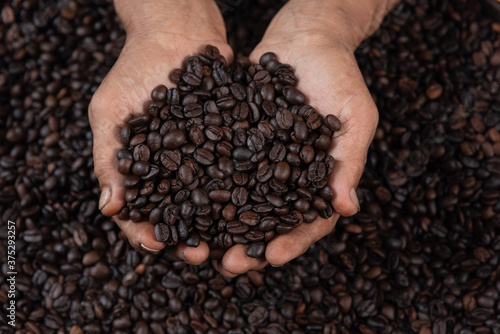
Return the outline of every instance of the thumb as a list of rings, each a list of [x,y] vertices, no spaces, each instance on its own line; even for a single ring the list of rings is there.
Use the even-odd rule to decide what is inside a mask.
[[[377,109],[368,91],[365,86],[366,93],[352,97],[347,103],[339,116],[342,126],[335,137],[331,151],[335,161],[334,169],[331,174],[330,184],[333,190],[333,205],[336,212],[343,216],[350,216],[355,214],[360,210],[359,201],[356,194],[356,189],[359,181],[363,173],[368,149],[375,133],[378,120],[378,114]]]
[[[116,153],[122,146],[119,137],[119,117],[108,111],[112,107],[108,105],[96,94],[89,105],[89,119],[93,134],[94,171],[99,181],[101,192],[99,203],[99,208],[105,216],[112,216],[118,213],[125,204],[125,190],[123,185],[126,177],[118,172]]]

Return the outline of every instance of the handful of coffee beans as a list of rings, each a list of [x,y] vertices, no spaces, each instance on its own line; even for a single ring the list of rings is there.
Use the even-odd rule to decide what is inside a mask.
[[[169,89],[163,85],[156,87],[151,94],[152,100],[146,114],[131,119],[121,132],[121,139],[126,148],[119,150],[117,154],[119,172],[125,175],[126,205],[119,214],[119,219],[130,219],[134,222],[147,220],[155,226],[156,238],[171,248],[181,241],[186,241],[187,245],[197,247],[202,239],[213,248],[228,248],[235,244],[249,244],[247,256],[263,257],[266,243],[277,234],[285,234],[302,223],[311,223],[319,217],[330,218],[333,212],[331,201],[334,192],[326,183],[334,165],[334,158],[328,154],[332,136],[340,127],[340,121],[332,114],[324,118],[310,105],[305,104],[306,98],[296,87],[296,79],[291,66],[279,62],[274,53],[265,53],[260,59],[259,64],[252,64],[247,57],[240,57],[230,68],[215,46],[207,46],[204,52],[187,60],[185,69],[174,70],[171,77],[178,87]]]

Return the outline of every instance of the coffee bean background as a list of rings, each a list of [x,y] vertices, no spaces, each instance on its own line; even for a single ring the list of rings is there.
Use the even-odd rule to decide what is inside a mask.
[[[359,190],[362,211],[353,218],[340,220],[333,235],[318,242],[307,253],[281,268],[269,268],[228,280],[218,275],[208,262],[195,267],[170,259],[168,255],[142,255],[133,250],[113,222],[97,213],[98,185],[92,170],[92,139],[87,116],[88,101],[118,56],[125,36],[110,3],[104,1],[34,2],[8,2],[1,10],[0,77],[0,255],[2,262],[0,275],[1,333],[15,332],[3,322],[6,304],[6,222],[13,219],[17,224],[17,320],[19,332],[44,333],[227,333],[498,333],[500,329],[500,266],[500,109],[500,25],[489,20],[476,1],[407,0],[390,13],[379,31],[359,47],[356,54],[367,83],[380,110],[381,119]],[[276,9],[273,1],[258,1],[258,5],[227,3],[226,16],[231,39],[243,55],[259,40],[249,24],[265,24]]]

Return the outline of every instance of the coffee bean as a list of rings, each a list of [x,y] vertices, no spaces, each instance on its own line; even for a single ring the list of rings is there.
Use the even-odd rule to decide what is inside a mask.
[[[286,130],[291,128],[293,124],[293,119],[292,115],[289,110],[285,109],[279,109],[277,113],[276,114],[276,120],[277,124],[281,129],[285,129]]]
[[[163,85],[157,85],[159,86],[155,87],[151,94],[151,98],[156,101],[163,101],[166,99],[167,95],[167,87]]]
[[[194,204],[200,207],[205,205],[209,204],[209,197],[205,190],[198,188],[196,189],[194,189],[191,193],[191,199]]]
[[[289,178],[291,170],[290,167],[287,162],[281,161],[279,162],[278,162],[274,171],[274,176],[277,180],[285,182],[283,181],[285,181]]]
[[[173,151],[163,151],[165,152],[161,153],[160,159],[163,166],[167,169],[171,171],[175,171],[178,169],[181,162],[179,155]]]
[[[224,203],[228,202],[231,198],[231,192],[227,190],[214,190],[209,193],[209,198],[213,201],[219,203]]]
[[[156,239],[160,242],[165,242],[169,239],[170,235],[170,231],[168,225],[166,224],[160,223],[156,225],[155,226],[155,233]]]
[[[138,161],[134,163],[132,167],[132,173],[135,175],[140,176],[144,176],[148,174],[150,170],[150,166],[148,162],[142,161]]]
[[[207,150],[202,148],[197,148],[199,149],[196,149],[193,156],[197,162],[203,165],[211,165],[214,161],[214,156],[211,152]]]
[[[288,85],[284,87],[283,88],[283,92],[282,90],[283,95],[287,101],[288,102],[292,104],[296,104],[300,105],[305,103],[305,98],[304,94],[294,87],[289,85]]]
[[[247,250],[246,254],[250,257],[255,258],[259,258],[263,256],[266,248],[264,243],[262,242],[257,242],[250,244],[250,245]]]
[[[162,142],[163,147],[167,148],[168,149],[174,149],[178,148],[184,144],[185,144],[186,140],[186,135],[184,131],[180,130],[176,129],[178,130],[173,130],[169,132],[163,137]]]

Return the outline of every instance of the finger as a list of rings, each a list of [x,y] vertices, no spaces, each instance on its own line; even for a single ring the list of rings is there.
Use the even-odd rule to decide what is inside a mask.
[[[378,113],[371,97],[366,91],[367,96],[357,96],[350,100],[344,107],[351,110],[341,110],[339,116],[342,124],[342,128],[335,136],[331,150],[331,153],[335,160],[335,164],[330,179],[330,184],[333,190],[334,195],[332,203],[336,212],[343,216],[350,216],[355,214],[360,211],[359,201],[356,193],[356,189],[365,167],[367,153],[371,142],[375,133],[378,120]],[[350,116],[343,118],[342,114]],[[362,117],[357,117],[357,115],[362,115]]]
[[[229,272],[222,267],[221,261],[216,260],[212,260],[212,265],[214,268],[216,270],[223,276],[227,278],[233,278],[237,276],[238,275]]]
[[[119,227],[127,237],[131,246],[137,249],[142,249],[155,254],[159,252],[165,248],[165,244],[160,242],[156,239],[154,230],[154,226],[148,222],[141,222],[135,223],[130,220],[121,220],[116,217],[113,218]]]
[[[207,243],[201,242],[197,247],[193,247],[187,246],[185,242],[180,242],[171,252],[172,254],[181,260],[189,264],[198,265],[206,261],[210,255],[210,251]]]
[[[297,227],[287,234],[275,236],[267,246],[265,254],[266,260],[273,266],[281,266],[301,255],[305,253],[312,244],[332,232],[339,217],[335,212],[332,217],[328,219],[319,218],[315,221],[308,224],[304,223]]]
[[[239,244],[234,246],[227,250],[222,259],[222,260],[217,263],[219,272],[225,276],[228,277],[227,275],[231,275],[235,276],[243,274],[251,270],[259,270],[267,265],[267,261],[263,258],[254,258],[250,257],[246,254],[248,246]]]
[[[118,127],[111,114],[105,114],[103,105],[106,102],[93,102],[89,107],[89,117],[93,133],[93,141],[94,171],[99,181],[101,192],[99,203],[99,208],[105,216],[112,216],[118,213],[125,204],[125,190],[123,186],[125,176],[118,172],[117,165],[116,153],[122,146],[119,140]],[[97,101],[100,98],[96,97]]]

